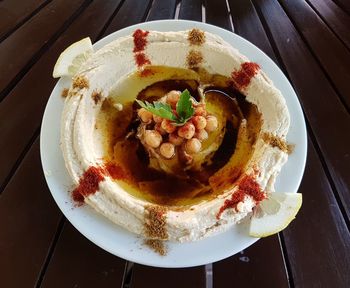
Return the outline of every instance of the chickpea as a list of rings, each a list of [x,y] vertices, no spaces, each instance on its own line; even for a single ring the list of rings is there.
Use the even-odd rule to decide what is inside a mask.
[[[189,140],[188,140],[185,145],[185,151],[190,154],[194,154],[199,152],[201,148],[201,143],[197,138],[193,138]]]
[[[158,148],[162,141],[162,137],[160,133],[154,130],[146,130],[145,133],[145,138],[144,138],[147,145],[153,148]]]
[[[200,116],[194,116],[192,120],[193,124],[194,124],[196,129],[201,130],[199,129],[204,129],[206,127],[207,123],[206,119],[204,118],[206,117]]]
[[[164,120],[161,123],[161,128],[165,130],[168,133],[172,133],[176,130],[176,126],[173,125],[170,120],[166,119],[162,119]]]
[[[204,141],[204,140],[208,139],[208,133],[205,129],[201,129],[199,130],[195,133],[194,137],[200,140],[200,141]]]
[[[207,112],[205,108],[205,104],[201,104],[199,105],[195,108],[194,115],[197,116],[204,116],[204,118],[207,114]]]
[[[167,103],[171,105],[171,107],[175,108],[177,103],[178,102],[180,98],[181,92],[176,90],[173,90],[169,92],[166,95]]]
[[[173,157],[175,153],[175,146],[173,144],[166,142],[167,143],[162,143],[160,147],[160,153],[164,158],[169,159]]]
[[[180,145],[184,142],[184,138],[180,137],[177,133],[171,133],[169,136],[169,142],[175,145],[175,146],[179,146]]]
[[[155,130],[161,134],[161,135],[165,135],[168,133],[161,127],[161,123],[156,123],[154,127],[154,131]]]
[[[153,114],[153,121],[157,123],[161,123],[163,119],[162,117],[158,116]]]
[[[206,121],[207,119],[207,124],[205,128],[206,131],[208,132],[212,132],[216,130],[218,126],[218,122],[216,117],[212,115],[208,115],[210,116],[207,116]]]
[[[145,123],[149,123],[151,120],[152,122],[153,114],[145,109],[146,108],[142,108],[138,110],[138,115],[141,120]]]
[[[178,129],[178,135],[183,138],[187,139],[191,139],[193,136],[195,132],[195,127],[191,122],[187,122],[187,123],[183,125],[183,126]]]

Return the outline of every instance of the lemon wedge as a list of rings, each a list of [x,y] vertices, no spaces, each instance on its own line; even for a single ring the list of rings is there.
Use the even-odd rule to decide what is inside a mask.
[[[252,217],[249,231],[249,235],[255,237],[266,237],[279,232],[287,227],[290,223],[295,217],[299,210],[302,204],[302,194],[298,193],[269,193],[267,199],[263,200],[255,210]]]
[[[53,73],[53,77],[56,78],[64,76],[73,76],[78,70],[82,63],[84,63],[87,59],[92,53],[93,49],[91,41],[89,37],[83,39],[72,44],[63,51],[60,55],[54,67]]]

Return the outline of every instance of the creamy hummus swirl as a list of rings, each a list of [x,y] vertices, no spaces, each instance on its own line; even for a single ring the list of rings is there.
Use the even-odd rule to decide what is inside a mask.
[[[193,31],[165,32],[150,31],[142,35],[147,42],[136,49],[133,35],[117,39],[94,53],[82,66],[73,79],[64,107],[61,124],[61,147],[67,169],[75,185],[79,185],[81,178],[90,167],[100,167],[104,165],[102,160],[103,154],[102,135],[95,126],[102,103],[113,92],[123,89],[125,82],[138,70],[147,71],[147,65],[188,68],[194,65],[204,69],[210,74],[217,74],[234,79],[249,60],[238,51],[220,38],[209,32]],[[236,208],[222,209],[239,187],[239,180],[213,200],[203,202],[180,210],[164,209],[159,214],[163,229],[159,235],[147,232],[153,208],[158,209],[156,205],[132,196],[107,175],[98,184],[97,192],[85,196],[84,201],[113,222],[135,233],[146,237],[177,241],[192,241],[224,231],[248,215],[257,203],[248,193]],[[251,175],[262,191],[273,191],[276,177],[288,157],[287,151],[275,143],[284,143],[290,121],[288,109],[281,93],[261,70],[257,69],[247,83],[239,87],[246,97],[246,101],[256,105],[261,114],[262,126],[253,148],[252,156],[245,167],[244,175]],[[154,81],[151,77],[149,82],[144,81],[148,86]],[[145,87],[135,87],[139,91]],[[190,54],[193,61],[189,61]]]

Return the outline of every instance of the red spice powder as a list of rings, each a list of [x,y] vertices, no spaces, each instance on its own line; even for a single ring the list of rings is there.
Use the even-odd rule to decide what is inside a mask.
[[[217,219],[219,219],[221,215],[225,210],[229,208],[236,209],[238,203],[244,200],[245,195],[248,195],[252,197],[257,203],[261,201],[266,198],[265,194],[261,189],[259,185],[252,176],[245,175],[239,182],[237,191],[236,191],[232,194],[231,199],[227,199],[222,206],[216,216]]]
[[[264,192],[261,189],[259,185],[252,176],[245,175],[240,181],[239,184],[239,190],[246,192],[244,193],[251,196],[257,202],[259,202],[266,198],[266,196]]]
[[[246,62],[242,63],[239,71],[233,71],[231,75],[232,78],[235,85],[238,90],[242,90],[248,86],[251,80],[256,74],[260,68],[260,67],[257,63],[251,62]]]
[[[155,74],[155,72],[151,69],[143,69],[140,74],[141,77],[147,77]]]
[[[72,194],[73,200],[77,202],[82,203],[84,202],[84,196],[87,196],[96,193],[98,189],[99,183],[104,180],[103,169],[99,167],[93,167],[93,166],[88,168],[88,169],[83,175],[79,181],[79,185],[73,190]]]
[[[141,53],[137,53],[133,56],[135,57],[135,61],[138,67],[140,67],[147,64],[151,64],[150,60],[149,60],[145,54],[140,52]]]
[[[149,31],[144,31],[140,29],[137,29],[133,34],[134,43],[134,47],[133,52],[140,52],[144,50],[147,44],[147,36],[149,33]]]
[[[107,163],[106,165],[105,163],[105,168],[111,177],[116,180],[125,180],[130,179],[130,175],[121,167],[113,163]]]
[[[149,31],[144,31],[140,29],[137,29],[133,34],[134,45],[134,49],[133,49],[135,61],[137,65],[139,68],[147,64],[151,64],[151,62],[143,51],[144,51],[147,45],[147,37],[149,33]],[[149,75],[145,74],[141,74],[142,77],[147,76]]]

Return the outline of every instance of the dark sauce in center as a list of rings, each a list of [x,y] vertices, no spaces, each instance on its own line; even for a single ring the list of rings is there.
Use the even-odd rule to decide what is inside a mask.
[[[114,162],[129,172],[130,178],[126,181],[116,180],[118,184],[135,197],[154,203],[171,206],[175,209],[185,206],[195,204],[201,201],[211,199],[223,192],[219,189],[213,189],[210,184],[210,177],[214,175],[220,170],[227,170],[227,164],[237,148],[238,123],[230,118],[226,121],[225,132],[220,146],[214,153],[209,162],[204,164],[199,171],[189,170],[185,172],[185,176],[171,175],[149,167],[150,159],[142,144],[135,136],[137,127],[139,123],[136,112],[138,108],[137,104],[132,102],[125,104],[122,113],[117,113],[107,99],[100,112],[106,114],[103,118],[105,123],[105,160]],[[137,98],[151,102],[157,100],[172,90],[189,90],[192,96],[199,100],[197,88],[199,84],[196,80],[166,80],[150,85],[139,93]],[[233,116],[234,119],[249,118],[257,118],[257,110],[253,109],[253,105],[245,101],[245,96],[228,86],[218,85],[213,85],[205,89],[216,97],[225,97],[219,93],[224,93],[235,99],[237,107],[233,108],[232,114],[242,114]],[[250,146],[243,149],[251,150],[255,140],[255,131],[251,131]],[[237,178],[241,173],[237,173],[231,176]],[[215,115],[215,111],[208,111]],[[231,175],[230,172],[222,175]]]

